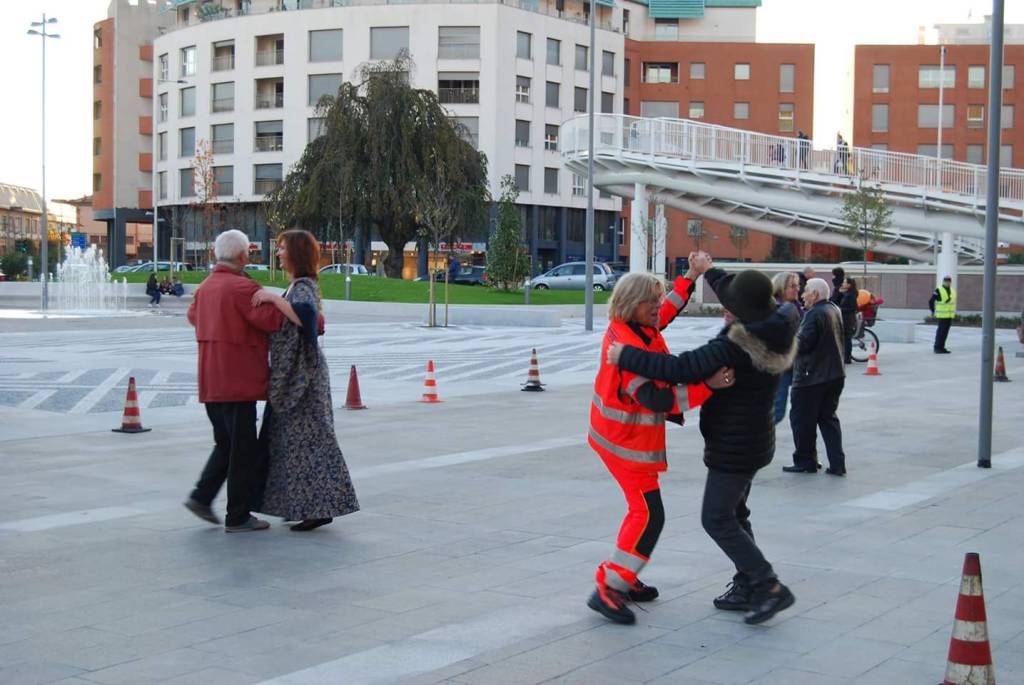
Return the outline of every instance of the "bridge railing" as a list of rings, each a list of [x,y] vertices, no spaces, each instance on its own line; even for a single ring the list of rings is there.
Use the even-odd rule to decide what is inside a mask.
[[[928,191],[967,196],[983,202],[987,188],[987,170],[985,166],[905,153],[861,148],[815,149],[812,141],[783,136],[770,135],[683,119],[645,118],[613,114],[595,114],[595,150],[687,159],[697,162],[725,162],[763,167],[775,167],[798,176],[803,173],[830,174],[847,177],[860,176],[871,181],[905,186],[912,191]],[[587,116],[580,116],[567,122],[562,126],[561,147],[564,157],[587,152]],[[999,193],[1001,201],[1024,202],[1024,169],[1001,168],[999,175]]]

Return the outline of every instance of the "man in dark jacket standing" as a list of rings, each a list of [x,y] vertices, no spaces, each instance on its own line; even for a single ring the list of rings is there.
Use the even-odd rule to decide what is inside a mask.
[[[220,233],[215,242],[216,267],[196,291],[188,312],[188,320],[194,326],[198,345],[198,369],[199,401],[203,403],[213,428],[215,445],[200,478],[185,505],[194,515],[212,523],[220,523],[210,506],[226,479],[228,501],[225,532],[245,532],[266,529],[270,524],[250,515],[265,459],[256,431],[256,400],[266,400],[269,375],[268,356],[268,334],[280,329],[284,318],[277,308],[268,304],[253,307],[252,296],[261,287],[243,272],[248,255],[248,236],[237,229]]]
[[[754,540],[746,503],[755,473],[772,461],[775,446],[774,399],[781,374],[791,366],[796,352],[795,336],[799,316],[793,304],[778,307],[772,295],[772,285],[767,276],[751,269],[732,275],[714,267],[704,275],[727,311],[727,323],[718,336],[700,348],[675,356],[644,351],[636,347],[613,345],[609,348],[608,361],[643,377],[681,384],[700,382],[724,367],[735,369],[731,386],[715,393],[701,408],[700,429],[705,441],[704,460],[708,470],[702,508],[702,526],[734,564],[736,571],[730,589],[713,601],[718,609],[746,611],[745,623],[762,623],[794,603],[794,596],[779,580]]]
[[[841,428],[836,412],[845,381],[843,338],[843,323],[839,310],[829,299],[829,285],[822,279],[814,278],[809,280],[803,296],[806,312],[797,336],[797,356],[793,373],[790,419],[795,445],[793,465],[784,467],[782,471],[815,474],[819,467],[816,450],[817,429],[822,433],[829,462],[827,473],[839,476],[846,474]]]

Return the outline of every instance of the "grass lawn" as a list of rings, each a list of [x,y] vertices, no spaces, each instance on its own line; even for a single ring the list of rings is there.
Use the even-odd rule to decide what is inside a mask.
[[[369,276],[352,276],[352,299],[356,301],[427,303],[429,283]],[[479,286],[449,285],[451,304],[523,304],[524,292],[505,292]],[[531,294],[531,305],[584,304],[584,291],[571,291],[533,290]],[[328,299],[344,299],[344,274],[325,274],[320,277],[320,285],[324,297]],[[278,279],[270,281],[270,271],[248,272],[259,282],[281,288],[287,287],[287,280],[278,271]],[[117,280],[125,278],[131,283],[145,283],[149,276],[149,272],[132,272],[112,275]],[[204,272],[179,272],[180,279],[187,285],[200,283],[208,274]],[[609,296],[608,292],[594,292],[594,303],[605,304]],[[436,284],[438,301],[443,302],[444,283]],[[168,272],[161,272],[161,277]]]

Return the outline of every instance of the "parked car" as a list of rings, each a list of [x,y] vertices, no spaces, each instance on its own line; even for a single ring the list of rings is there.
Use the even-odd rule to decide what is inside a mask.
[[[339,274],[364,275],[372,275],[363,264],[341,263],[336,263],[325,266],[320,269],[319,273],[323,274],[330,273]]]
[[[195,269],[191,263],[181,262],[175,262],[160,260],[157,264],[157,271],[171,271],[173,266],[173,271],[191,271]],[[118,267],[115,272],[123,273],[125,271],[136,272],[153,271],[153,261],[147,261],[142,263],[123,267]]]
[[[486,285],[488,279],[485,272],[487,267],[472,265],[461,266],[452,283],[462,285]]]
[[[537,289],[552,289],[581,290],[585,288],[586,278],[586,262],[572,262],[560,265],[533,279],[529,283],[530,287]],[[617,277],[607,264],[601,263],[593,263],[593,290],[598,291],[612,290]]]
[[[255,264],[252,263],[244,265],[244,269],[248,271],[269,271],[270,269],[269,265],[265,264]]]
[[[609,266],[615,275],[617,280],[629,272],[629,265],[627,262],[614,261],[605,263]]]

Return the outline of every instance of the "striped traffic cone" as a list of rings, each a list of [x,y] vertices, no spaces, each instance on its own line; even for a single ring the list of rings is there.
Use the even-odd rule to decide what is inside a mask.
[[[966,553],[964,561],[961,586],[956,606],[954,624],[948,656],[947,668],[943,685],[995,685],[995,677],[987,631],[986,616],[979,553]]]
[[[434,375],[434,365],[432,360],[428,360],[427,374],[424,383],[424,393],[419,401],[425,403],[440,403],[441,401],[438,396],[437,389],[437,384]]]
[[[535,392],[540,391],[544,391],[543,385],[540,381],[539,367],[538,363],[537,352],[533,347],[528,374],[528,378],[521,391],[530,391]]]
[[[112,429],[112,432],[129,433],[138,433],[147,432],[152,429],[142,427],[137,397],[136,385],[134,377],[130,377],[126,398],[121,427]]]
[[[867,366],[864,375],[875,376],[881,375],[877,361],[877,350],[874,342],[869,342],[869,354]]]
[[[1003,349],[1001,345],[998,349],[998,353],[995,367],[993,380],[999,382],[1011,382],[1006,373],[1005,363]]]

